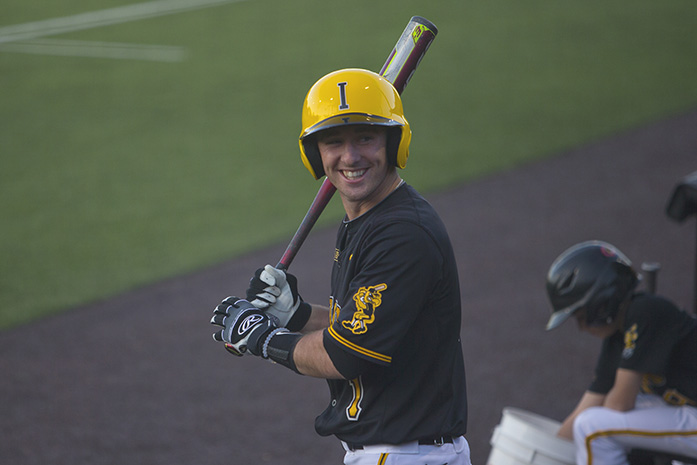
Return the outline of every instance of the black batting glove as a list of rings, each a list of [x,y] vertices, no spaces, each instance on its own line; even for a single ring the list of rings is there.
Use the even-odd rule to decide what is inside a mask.
[[[214,340],[225,343],[225,348],[231,353],[237,356],[241,356],[248,352],[268,359],[268,354],[262,354],[262,348],[268,336],[278,328],[275,318],[266,314],[246,300],[231,296],[225,299],[214,310],[214,314],[209,323],[222,327],[222,329],[213,334]]]

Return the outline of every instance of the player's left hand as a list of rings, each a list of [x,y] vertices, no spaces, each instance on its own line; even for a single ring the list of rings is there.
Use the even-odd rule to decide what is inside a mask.
[[[271,315],[279,319],[279,325],[295,331],[302,329],[309,317],[311,310],[308,304],[304,303],[298,292],[297,277],[267,264],[264,268],[258,269],[250,280],[249,287],[246,292],[246,297],[253,305]],[[297,318],[293,318],[301,308],[300,314]]]
[[[222,329],[213,334],[213,339],[219,342],[225,342],[225,346],[228,352],[241,357],[248,351],[254,355],[261,355],[261,347],[267,335],[277,328],[276,322],[269,316],[246,300],[233,296],[225,298],[214,310],[214,314],[209,323],[222,327]]]

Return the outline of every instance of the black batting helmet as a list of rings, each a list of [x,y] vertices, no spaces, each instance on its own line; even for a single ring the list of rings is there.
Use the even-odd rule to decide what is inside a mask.
[[[552,264],[547,275],[546,289],[553,311],[545,329],[549,330],[554,329],[577,311],[582,310],[586,311],[586,324],[591,325],[609,324],[616,318],[620,305],[630,294],[638,284],[639,278],[628,258],[613,245],[600,241],[587,241],[573,246],[561,254]]]

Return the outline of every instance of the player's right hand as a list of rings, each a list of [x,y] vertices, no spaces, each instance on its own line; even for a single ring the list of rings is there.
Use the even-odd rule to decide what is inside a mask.
[[[248,351],[255,355],[261,355],[260,345],[263,344],[266,334],[277,328],[276,322],[262,311],[246,300],[232,296],[226,298],[214,310],[214,314],[209,323],[222,327],[222,329],[213,334],[213,339],[219,342],[225,342],[225,348],[231,353],[238,356],[242,356]]]
[[[255,271],[255,275],[250,280],[249,287],[246,292],[247,299],[253,305],[278,318],[280,326],[287,327],[288,323],[303,302],[298,293],[297,286],[297,280],[295,276],[278,269],[270,265],[266,266]]]

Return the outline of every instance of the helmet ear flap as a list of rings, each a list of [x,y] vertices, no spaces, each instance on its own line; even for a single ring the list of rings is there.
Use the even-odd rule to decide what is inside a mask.
[[[613,321],[616,315],[616,310],[619,306],[617,300],[617,287],[613,285],[600,291],[585,305],[586,311],[586,324],[591,325],[600,325],[609,323]]]
[[[630,267],[620,262],[612,262],[598,279],[600,283],[604,283],[605,287],[599,290],[586,305],[587,309],[587,324],[608,324],[614,321],[618,314],[621,305],[634,289],[638,283],[638,279],[636,275]]]
[[[403,169],[403,166],[399,166],[398,162],[398,158],[399,150],[401,142],[402,134],[402,127],[389,127],[387,131],[386,152],[387,156],[387,160],[390,165],[398,166]]]
[[[389,163],[401,169],[405,169],[409,154],[409,147],[411,140],[411,130],[409,124],[406,120],[404,126],[390,127],[388,128],[387,141],[387,158]]]
[[[300,149],[303,163],[308,170],[313,175],[316,180],[325,175],[317,142],[315,135],[311,134],[300,140]]]

